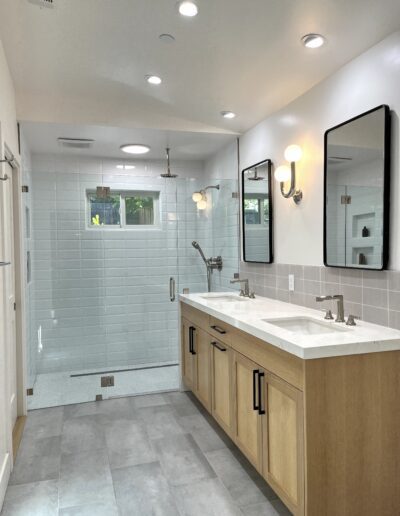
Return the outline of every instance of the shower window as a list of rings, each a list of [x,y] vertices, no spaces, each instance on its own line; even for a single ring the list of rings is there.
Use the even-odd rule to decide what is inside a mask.
[[[132,229],[139,226],[151,227],[158,226],[160,222],[159,205],[159,192],[139,191],[120,191],[111,193],[105,197],[100,197],[94,192],[87,192],[88,214],[88,219],[89,227],[94,228],[124,228]]]

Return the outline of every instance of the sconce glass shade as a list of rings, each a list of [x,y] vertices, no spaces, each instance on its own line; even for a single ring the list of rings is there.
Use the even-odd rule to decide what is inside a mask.
[[[205,210],[207,207],[207,203],[206,199],[203,199],[197,202],[197,208],[200,210]]]
[[[302,150],[300,146],[296,145],[289,145],[285,150],[284,155],[285,159],[289,162],[296,162],[300,160],[302,156]]]
[[[201,192],[194,192],[192,195],[192,200],[197,203],[202,200],[203,196]]]
[[[285,182],[290,180],[291,178],[291,170],[288,166],[284,165],[281,165],[275,170],[274,175],[276,180],[280,182]]]

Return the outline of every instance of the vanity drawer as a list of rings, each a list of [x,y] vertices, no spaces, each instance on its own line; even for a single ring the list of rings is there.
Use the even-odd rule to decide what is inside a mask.
[[[209,322],[209,326],[208,331],[210,335],[223,342],[230,345],[232,338],[232,333],[233,328],[229,325],[211,316],[210,315]]]
[[[181,302],[181,315],[194,324],[199,327],[208,332],[209,324],[209,315],[201,311],[189,306],[186,304]]]

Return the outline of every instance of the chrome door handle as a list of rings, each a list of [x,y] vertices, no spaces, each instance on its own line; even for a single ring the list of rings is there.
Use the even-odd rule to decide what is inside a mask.
[[[172,277],[170,277],[170,300],[171,302],[175,301],[175,279]]]
[[[11,262],[0,262],[0,266],[6,266],[11,264]]]

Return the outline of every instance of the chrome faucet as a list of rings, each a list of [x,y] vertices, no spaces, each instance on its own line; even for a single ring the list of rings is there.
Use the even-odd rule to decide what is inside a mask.
[[[239,295],[243,297],[248,297],[253,299],[256,297],[255,296],[254,292],[250,292],[249,287],[249,280],[247,279],[242,279],[239,278],[231,280],[230,281],[231,284],[237,283],[240,283],[241,287],[240,293]],[[242,284],[244,284],[244,288],[242,288]]]
[[[345,322],[344,313],[344,300],[343,295],[329,295],[325,296],[317,296],[315,301],[320,302],[330,300],[337,300],[337,316],[335,320],[335,322]]]

